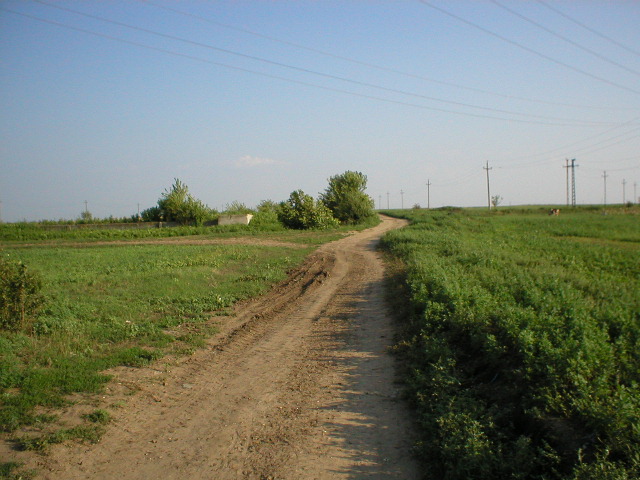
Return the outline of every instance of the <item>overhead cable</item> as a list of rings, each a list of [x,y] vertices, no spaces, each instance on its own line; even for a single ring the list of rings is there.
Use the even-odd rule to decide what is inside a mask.
[[[640,76],[640,72],[619,63],[595,51],[576,42],[571,39],[560,34],[529,18],[495,0],[491,0],[494,4],[515,16],[560,39],[596,57],[597,58],[633,74]]]
[[[547,55],[501,35],[477,24],[461,17],[449,11],[434,5],[425,0],[419,0],[422,4],[440,12],[465,24],[481,31],[500,40],[515,46],[546,60],[591,78],[616,87],[633,93],[640,94],[640,90],[625,86],[618,83],[591,73],[556,59]]]
[[[542,0],[538,0],[538,3],[553,11],[557,14],[561,16],[588,31],[602,38],[627,51],[636,55],[640,56],[640,51],[634,49],[596,30],[577,20],[573,18]]]
[[[16,11],[0,6],[0,10],[49,24],[87,34],[159,52],[217,66],[286,82],[305,86],[383,102],[431,111],[459,115],[468,117],[490,119],[510,122],[554,126],[597,126],[596,122],[590,125],[583,122],[579,123],[568,123],[546,122],[531,120],[519,119],[472,113],[452,110],[396,100],[351,91],[288,78],[210,60],[183,53],[152,46],[110,35],[97,32],[24,13]]]
[[[439,80],[421,75],[414,74],[393,68],[359,60],[278,38],[251,30],[219,22],[210,18],[192,13],[172,7],[165,6],[149,0],[137,0],[144,4],[185,16],[197,19],[219,27],[251,35],[288,46],[347,62],[390,73],[401,75],[406,77],[483,94],[496,96],[504,99],[524,101],[532,103],[556,106],[561,106],[573,108],[607,110],[630,110],[630,108],[620,108],[603,106],[583,105],[561,102],[555,102],[512,95],[463,85],[456,83]]]
[[[610,128],[596,135],[591,135],[587,138],[570,143],[559,147],[534,154],[516,157],[515,160],[522,159],[526,159],[535,157],[548,156],[555,153],[569,150],[576,151],[573,147],[582,144],[595,138],[600,137],[620,128],[631,125],[637,125],[638,118],[635,118],[618,126]],[[589,148],[618,138],[625,135],[635,132],[638,128],[634,128],[631,130],[605,139],[595,143],[596,144],[590,144],[584,148]],[[534,165],[538,165],[546,163],[554,162],[557,160],[539,161],[531,161],[523,163],[513,163],[513,157],[510,161],[510,166],[517,167]]]
[[[593,126],[611,124],[611,122],[596,122],[536,115],[486,107],[443,99],[386,87],[313,70],[242,53],[227,49],[140,27],[94,15],[55,5],[39,0],[34,1],[58,9],[119,26],[165,38],[224,53],[288,69],[371,88],[384,91],[437,102],[492,112],[542,120],[546,122],[532,121],[514,118],[501,118],[502,119],[516,122],[535,123],[547,125],[565,125],[570,124],[578,126]],[[482,118],[500,118],[492,116],[457,112],[433,107],[429,109],[451,113],[459,113]],[[397,103],[411,105],[410,103],[393,101]],[[81,29],[88,33],[92,31]],[[361,95],[373,98],[375,96]],[[32,18],[40,19],[33,16]]]

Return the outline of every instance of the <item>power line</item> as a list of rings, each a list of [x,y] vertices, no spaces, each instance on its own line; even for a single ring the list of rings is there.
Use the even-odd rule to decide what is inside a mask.
[[[533,158],[536,157],[545,156],[571,148],[574,151],[581,151],[610,141],[634,132],[640,128],[640,127],[633,128],[631,130],[583,147],[577,149],[573,147],[591,139],[604,135],[616,129],[631,125],[638,121],[638,117],[614,127],[610,128],[596,135],[591,135],[588,137],[550,150],[546,150],[535,154],[517,157],[519,159]],[[534,161],[514,164],[512,163],[507,167],[499,167],[502,168],[518,168],[533,165],[540,165],[544,163],[551,163],[557,161],[554,159],[546,162]],[[629,140],[637,137],[637,135],[630,138],[624,139],[609,146]],[[593,152],[585,152],[589,154]]]
[[[564,67],[573,71],[610,85],[633,93],[640,94],[640,90],[625,86],[586,71],[556,59],[547,55],[501,35],[444,9],[436,6],[425,0],[418,0],[423,4],[446,15],[487,34],[551,62]]]
[[[493,4],[501,8],[515,16],[560,39],[594,56],[599,59],[611,64],[633,74],[640,76],[640,72],[625,66],[611,59],[560,34],[529,18],[502,4],[495,0],[491,0]]]
[[[586,152],[582,152],[585,153],[592,153],[606,149],[618,144],[640,137],[640,133],[629,138],[623,139],[617,141],[601,147],[596,149],[589,150]],[[580,149],[575,150],[577,151],[581,151],[589,148],[591,147],[587,147]],[[607,141],[602,141],[604,142],[599,142],[598,144],[604,143]],[[596,145],[592,145],[592,147],[594,146]],[[611,140],[606,140],[609,141]]]
[[[604,106],[580,105],[561,102],[554,102],[511,95],[440,80],[407,72],[393,68],[356,59],[336,54],[319,49],[267,35],[251,30],[230,25],[216,21],[206,17],[163,5],[147,0],[137,0],[141,3],[181,15],[197,19],[219,27],[251,35],[274,42],[314,53],[358,65],[403,76],[437,84],[508,99],[555,106],[561,106],[574,108],[608,110],[633,110],[630,108],[619,108]]]
[[[322,77],[389,92],[442,103],[492,112],[550,121],[544,122],[514,118],[505,118],[488,115],[462,112],[381,98],[376,96],[347,92],[353,95],[442,112],[482,118],[497,119],[514,122],[561,126],[567,126],[571,124],[575,126],[593,126],[611,124],[607,122],[596,122],[535,115],[487,107],[449,100],[386,87],[313,70],[242,53],[227,49],[140,27],[48,3],[41,0],[32,1],[54,8],[119,26],[169,39],[272,65]],[[210,61],[193,56],[162,49],[77,27],[0,7],[0,9],[40,21],[83,32],[147,48],[202,61],[225,67],[249,72],[324,89],[344,92],[348,91],[320,86],[241,68]]]
[[[633,54],[640,56],[640,51],[638,51],[621,43],[614,39],[604,34],[571,17],[565,13],[550,5],[542,0],[538,0],[538,3],[553,11],[557,14],[572,22],[577,25],[602,38]]]
[[[632,167],[621,168],[613,169],[608,169],[608,171],[613,172],[627,171],[632,170],[636,170],[640,169],[640,164],[637,165]]]
[[[570,126],[571,124],[550,123],[524,120],[463,112],[390,99],[367,94],[364,94],[342,89],[320,85],[309,82],[291,79],[277,75],[270,74],[206,59],[187,54],[148,45],[138,42],[73,26],[5,8],[0,6],[0,10],[49,24],[87,34],[147,49],[204,63],[242,72],[257,75],[290,83],[349,95],[357,97],[426,110],[459,115],[476,118],[490,119],[521,123],[555,126]]]

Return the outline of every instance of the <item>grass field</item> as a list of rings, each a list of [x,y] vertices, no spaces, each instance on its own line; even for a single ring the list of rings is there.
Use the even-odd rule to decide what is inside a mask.
[[[409,228],[388,233],[382,242],[385,249],[403,261],[406,297],[403,336],[397,347],[406,368],[409,395],[418,410],[422,440],[417,450],[437,479],[631,479],[640,477],[640,210],[610,210],[608,215],[592,209],[579,209],[551,217],[542,209],[501,211],[457,210],[390,212],[413,221]]]
[[[217,331],[213,315],[223,315],[237,301],[260,294],[285,277],[290,269],[300,264],[305,256],[319,244],[342,237],[347,229],[320,232],[267,231],[245,228],[209,228],[195,230],[189,227],[153,230],[153,237],[185,236],[183,241],[140,243],[140,239],[148,238],[150,231],[57,231],[52,239],[47,232],[32,226],[0,225],[0,254],[11,263],[21,262],[42,280],[43,308],[20,329],[0,331],[0,431],[13,432],[26,426],[39,426],[55,420],[55,415],[46,413],[66,404],[71,393],[99,393],[110,378],[104,372],[107,368],[123,365],[134,367],[144,365],[167,354],[186,355],[203,346],[206,338]],[[43,449],[47,444],[73,437],[94,438],[101,429],[101,423],[87,421],[85,425],[69,430],[62,429],[38,438],[23,438],[19,443],[22,448]],[[227,244],[199,243],[237,237],[243,242]],[[114,244],[103,240],[119,240]]]

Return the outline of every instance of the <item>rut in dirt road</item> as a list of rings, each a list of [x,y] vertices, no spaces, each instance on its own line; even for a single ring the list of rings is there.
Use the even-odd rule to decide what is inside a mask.
[[[383,302],[383,265],[374,248],[383,232],[404,225],[403,221],[385,217],[379,226],[320,247],[287,282],[262,297],[239,306],[234,316],[222,319],[221,332],[206,349],[173,366],[169,372],[151,368],[135,370],[117,369],[115,385],[135,383],[138,393],[129,399],[99,444],[77,448],[55,447],[49,456],[27,459],[27,465],[39,469],[43,478],[52,479],[235,479],[358,479],[393,478],[410,480],[419,478],[418,467],[410,455],[412,442],[410,417],[398,396],[392,359],[387,350],[393,339],[393,328]]]

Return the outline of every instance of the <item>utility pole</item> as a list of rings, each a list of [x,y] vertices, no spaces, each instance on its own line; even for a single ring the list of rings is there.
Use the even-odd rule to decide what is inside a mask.
[[[428,179],[427,186],[428,200],[428,204],[427,209],[430,209],[430,188],[431,182],[430,184],[430,179]]]
[[[88,201],[85,200],[84,202],[85,206],[85,213],[87,216],[88,212]]]
[[[575,165],[575,159],[571,159],[571,164],[572,182],[571,180],[572,186],[572,206],[575,207],[576,205],[576,192],[575,171],[575,167],[578,165]]]
[[[622,183],[623,189],[623,206],[626,202],[626,179],[623,179]]]
[[[562,167],[566,169],[566,202],[567,208],[569,205],[569,162],[568,158],[565,158],[565,165],[566,166]]]
[[[607,194],[606,196],[607,191],[606,186],[607,188],[607,178],[608,176],[605,170],[603,175],[604,181],[604,206],[606,209],[607,201]]]
[[[404,205],[403,200],[404,191],[402,190],[400,191],[401,197],[401,209],[404,209]]]
[[[390,195],[388,191],[387,193],[387,209],[391,208],[389,206],[389,195]]]
[[[489,167],[488,160],[485,167],[482,168],[486,170],[487,184],[487,191],[488,205],[488,209],[491,210],[491,204],[490,191],[489,172],[492,168]]]

